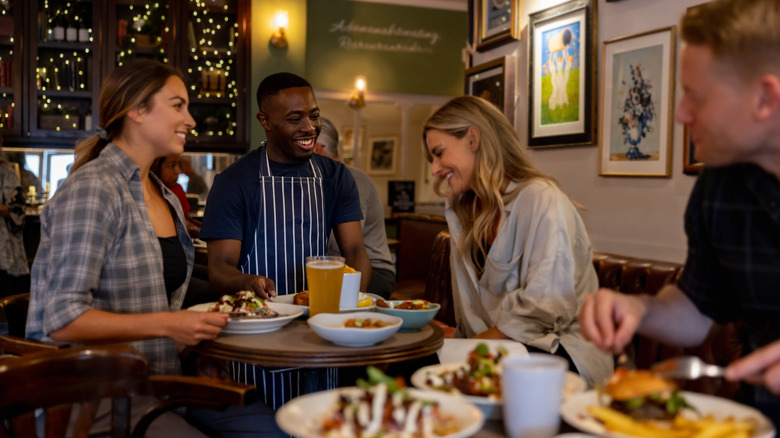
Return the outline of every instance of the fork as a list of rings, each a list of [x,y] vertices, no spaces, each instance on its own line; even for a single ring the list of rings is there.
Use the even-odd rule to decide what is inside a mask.
[[[651,366],[651,370],[655,373],[664,377],[670,378],[691,379],[697,379],[704,376],[709,377],[723,377],[725,374],[725,367],[706,363],[696,356],[681,356],[659,362]]]
[[[627,354],[628,353],[623,352],[617,358],[615,366],[629,370],[635,370],[636,366],[632,357]]]

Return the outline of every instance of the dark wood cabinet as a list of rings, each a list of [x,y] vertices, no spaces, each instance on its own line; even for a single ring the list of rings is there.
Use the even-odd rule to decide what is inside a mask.
[[[98,100],[101,81],[117,66],[139,57],[155,59],[179,67],[185,75],[190,93],[190,111],[198,124],[185,147],[190,151],[227,152],[245,152],[249,146],[249,46],[250,0],[53,0],[9,0],[9,10],[0,11],[0,132],[9,146],[72,147],[78,139],[92,134],[98,122]],[[5,26],[3,12],[13,20],[10,32]],[[13,70],[10,81],[3,82],[3,73]]]

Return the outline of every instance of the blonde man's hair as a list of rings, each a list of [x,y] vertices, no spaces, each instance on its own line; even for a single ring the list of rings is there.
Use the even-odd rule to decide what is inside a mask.
[[[463,225],[463,234],[459,242],[460,248],[469,252],[473,262],[487,255],[486,241],[502,222],[505,194],[508,199],[516,193],[502,193],[501,188],[505,180],[521,183],[536,179],[547,181],[556,186],[559,184],[551,177],[537,170],[512,125],[495,106],[483,99],[471,96],[463,96],[452,99],[433,114],[425,123],[423,129],[423,139],[425,152],[429,161],[433,160],[426,146],[428,130],[437,130],[460,139],[465,137],[470,127],[476,127],[480,133],[479,147],[476,152],[474,170],[469,190],[459,195],[451,194],[441,178],[434,183],[434,191],[441,196],[448,196],[451,207]]]
[[[690,44],[707,46],[712,50],[714,57],[719,63],[732,69],[742,81],[749,81],[766,74],[780,74],[780,0],[718,0],[689,9],[681,21],[681,33],[683,40]]]

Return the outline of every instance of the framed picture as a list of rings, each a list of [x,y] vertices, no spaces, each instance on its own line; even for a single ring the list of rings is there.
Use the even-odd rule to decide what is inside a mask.
[[[602,92],[599,152],[599,174],[606,176],[640,176],[671,177],[672,130],[673,126],[676,28],[674,26],[613,39],[603,42],[601,88]]]
[[[354,155],[355,140],[354,131],[352,126],[345,126],[342,130],[342,145],[340,153],[340,156],[343,162],[347,165],[354,165]],[[360,139],[359,143],[363,145],[363,141],[365,130],[365,126],[361,126],[359,131],[358,138]]]
[[[414,212],[415,188],[415,181],[388,181],[388,200],[393,212]]]
[[[596,80],[596,4],[590,0],[575,0],[531,14],[529,27],[529,147],[577,146],[594,144],[596,112],[595,100]]]
[[[519,39],[519,14],[521,10],[521,0],[475,0],[475,4],[473,17],[477,20],[474,26],[476,30],[475,40],[476,42],[476,50],[483,51],[494,46],[514,40]]]
[[[476,66],[466,70],[465,94],[480,97],[492,103],[501,110],[510,122],[514,125],[515,101],[515,64],[513,56],[505,56],[495,60]]]
[[[376,137],[369,140],[369,162],[368,173],[375,175],[393,175],[396,171],[396,152],[398,141],[398,137]]]
[[[688,125],[684,125],[684,139],[683,174],[694,175],[698,174],[703,164],[696,159],[695,152],[695,145],[689,131]]]

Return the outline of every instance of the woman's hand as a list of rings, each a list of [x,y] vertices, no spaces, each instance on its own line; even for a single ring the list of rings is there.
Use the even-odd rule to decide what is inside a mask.
[[[444,332],[444,338],[454,338],[454,334],[456,329],[455,327],[448,326],[448,325],[440,321],[434,319],[432,322],[436,325],[440,327]]]
[[[483,332],[478,334],[473,337],[475,339],[512,339],[506,335],[502,332],[495,326]]]
[[[166,330],[166,336],[174,339],[179,343],[190,346],[195,345],[204,340],[211,340],[217,337],[227,324],[228,315],[216,312],[197,312],[185,310],[170,313],[165,326]]]

